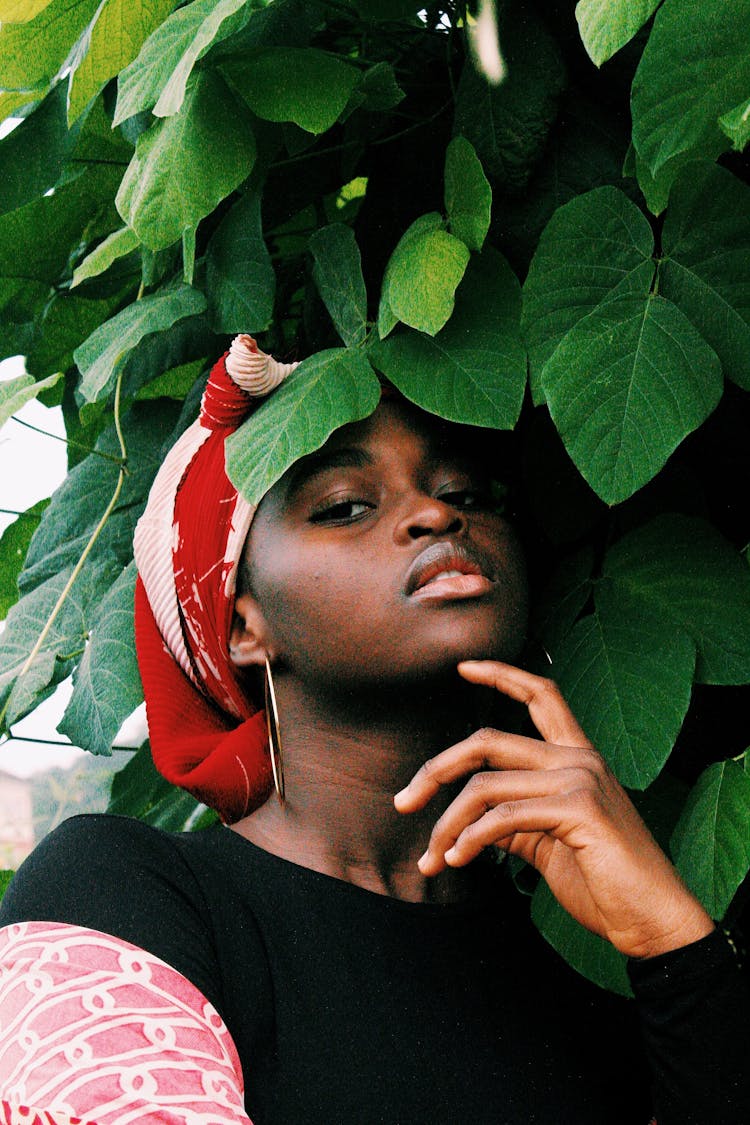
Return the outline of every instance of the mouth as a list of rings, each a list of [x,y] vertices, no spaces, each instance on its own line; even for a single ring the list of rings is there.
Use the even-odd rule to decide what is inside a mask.
[[[495,583],[491,577],[492,567],[475,549],[449,542],[431,544],[414,561],[407,575],[405,590],[407,596],[421,600],[448,600],[479,597],[489,592]]]

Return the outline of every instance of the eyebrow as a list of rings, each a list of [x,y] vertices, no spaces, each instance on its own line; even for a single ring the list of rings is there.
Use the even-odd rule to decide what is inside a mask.
[[[298,492],[305,484],[315,476],[327,470],[335,468],[359,468],[371,466],[375,463],[374,457],[362,447],[354,446],[313,453],[304,457],[291,468],[287,494],[291,496]]]

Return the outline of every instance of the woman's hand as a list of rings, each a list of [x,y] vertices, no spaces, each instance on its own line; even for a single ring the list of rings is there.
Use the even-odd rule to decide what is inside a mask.
[[[481,730],[426,762],[395,800],[396,809],[404,814],[423,808],[442,786],[471,773],[467,784],[436,823],[419,866],[424,875],[436,875],[446,867],[466,865],[490,844],[526,860],[539,871],[562,906],[585,927],[610,941],[622,953],[637,957],[652,956],[696,941],[714,928],[711,918],[682,882],[600,755],[592,747],[554,682],[503,663],[473,660],[458,665],[461,676],[474,683],[489,686],[525,704],[543,741],[491,729]]]

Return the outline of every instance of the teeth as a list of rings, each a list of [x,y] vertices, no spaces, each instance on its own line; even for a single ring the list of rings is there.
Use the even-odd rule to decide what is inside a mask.
[[[449,570],[441,572],[429,580],[426,586],[442,579],[462,576],[463,572],[456,570]]]

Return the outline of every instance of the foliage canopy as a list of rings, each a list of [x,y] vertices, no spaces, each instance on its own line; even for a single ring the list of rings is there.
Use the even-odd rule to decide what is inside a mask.
[[[22,120],[0,143],[0,358],[22,354],[28,374],[0,385],[0,425],[31,398],[62,406],[69,442],[69,474],[50,502],[20,515],[3,537],[0,602],[8,620],[0,642],[0,724],[6,735],[71,672],[76,686],[60,730],[94,754],[108,754],[119,727],[141,699],[132,638],[132,532],[164,449],[195,416],[205,373],[236,331],[251,332],[279,358],[303,358],[292,379],[244,425],[266,433],[264,457],[251,459],[242,429],[229,444],[229,475],[254,500],[303,452],[314,450],[337,427],[374,409],[379,371],[421,407],[450,419],[515,433],[509,495],[527,540],[538,597],[528,662],[551,671],[611,765],[714,917],[723,918],[750,866],[750,789],[732,706],[750,679],[750,575],[746,561],[747,393],[750,388],[750,193],[744,147],[750,138],[750,1],[580,0],[575,8],[514,0],[499,5],[499,40],[508,76],[496,86],[477,69],[470,46],[474,12],[461,2],[426,5],[405,0],[173,0],[0,0],[0,115]],[[194,802],[155,777],[144,748],[115,779],[112,806],[172,827],[205,822]],[[544,935],[579,969],[609,988],[627,988],[619,955],[572,922],[540,886],[531,910]],[[498,437],[498,476],[505,471],[507,439]]]

